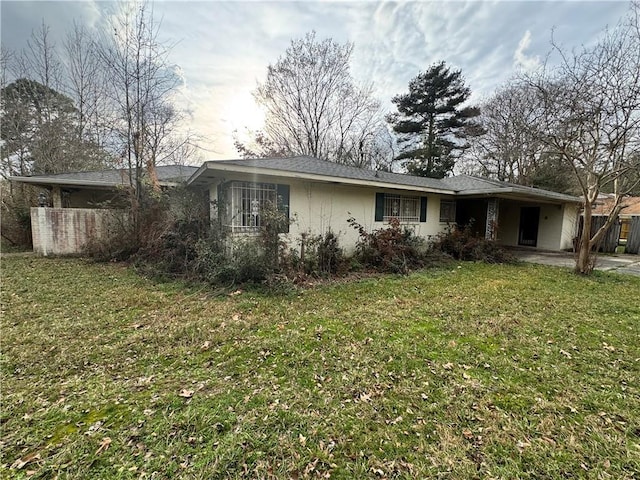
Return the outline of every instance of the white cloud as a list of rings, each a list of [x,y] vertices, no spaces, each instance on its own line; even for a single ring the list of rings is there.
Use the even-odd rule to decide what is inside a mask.
[[[231,133],[247,117],[247,126],[255,126],[259,117],[253,109],[251,92],[266,73],[266,67],[284,53],[292,38],[298,38],[315,29],[319,38],[331,37],[341,43],[352,41],[355,45],[351,71],[358,82],[374,84],[376,94],[386,109],[391,109],[391,97],[406,90],[410,79],[440,59],[461,70],[473,93],[472,101],[490,93],[519,68],[535,68],[550,48],[548,42],[553,26],[558,41],[570,48],[590,43],[606,24],[614,24],[628,8],[626,2],[592,2],[368,1],[364,2],[274,1],[159,1],[154,3],[155,14],[162,19],[161,40],[176,44],[168,58],[184,81],[180,93],[192,127],[203,136],[208,158],[236,157]],[[49,23],[58,45],[74,18],[88,25],[101,25],[116,4],[96,1],[18,2],[0,1],[2,44],[10,48],[22,48],[32,29],[44,21]]]
[[[540,67],[541,64],[539,55],[527,55],[526,51],[530,48],[531,42],[531,33],[528,29],[521,39],[514,53],[514,66],[527,71],[533,71]]]

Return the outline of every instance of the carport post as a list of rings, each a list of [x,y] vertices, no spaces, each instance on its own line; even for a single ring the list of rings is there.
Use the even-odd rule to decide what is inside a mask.
[[[487,204],[487,210],[485,230],[485,240],[496,240],[497,236],[498,223],[499,207],[499,198],[489,198]]]

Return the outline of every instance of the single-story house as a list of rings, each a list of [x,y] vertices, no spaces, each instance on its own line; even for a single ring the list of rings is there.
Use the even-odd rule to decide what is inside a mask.
[[[170,183],[183,180],[189,188],[199,189],[208,194],[212,217],[219,218],[234,233],[250,234],[260,229],[260,207],[266,202],[277,203],[288,211],[292,221],[287,237],[292,243],[304,233],[321,234],[329,230],[339,235],[341,245],[348,250],[355,246],[359,234],[346,221],[351,217],[369,230],[381,228],[392,218],[396,218],[420,236],[428,240],[445,231],[453,224],[465,225],[471,222],[476,233],[501,244],[551,250],[570,249],[575,235],[580,198],[549,191],[465,175],[442,179],[435,179],[363,169],[324,161],[306,156],[284,158],[207,161],[200,167],[158,167],[158,177]],[[67,193],[68,203],[57,202],[62,208],[82,206],[81,199],[97,195],[99,189],[114,191],[117,181],[106,181],[106,177],[118,180],[105,172],[96,172],[96,179],[89,174],[66,174],[32,177],[13,177],[13,181],[34,184]],[[163,175],[163,169],[174,175]]]

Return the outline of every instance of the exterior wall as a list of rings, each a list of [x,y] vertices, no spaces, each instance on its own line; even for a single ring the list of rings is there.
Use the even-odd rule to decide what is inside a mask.
[[[523,204],[519,202],[501,200],[499,207],[498,226],[497,243],[508,246],[516,246],[518,243],[518,238],[520,214],[520,208]]]
[[[386,222],[375,222],[375,194],[378,192],[427,197],[427,215],[426,222],[402,223],[414,231],[416,235],[428,240],[445,230],[447,224],[439,223],[440,195],[372,188],[309,182],[291,182],[290,210],[294,220],[289,233],[295,240],[303,233],[321,234],[330,230],[337,234],[341,244],[346,251],[353,251],[358,240],[358,232],[348,224],[347,219],[352,217],[368,231],[386,227]]]
[[[510,246],[517,246],[519,233],[521,207],[527,207],[540,206],[540,213],[536,248],[548,250],[562,250],[571,249],[576,229],[577,205],[565,204],[540,204],[501,199],[500,204],[498,242],[503,245]]]
[[[261,176],[257,178],[247,175],[236,175],[227,176],[224,181],[236,180],[286,184],[290,186],[290,216],[293,222],[285,238],[293,248],[298,243],[302,233],[322,234],[330,230],[338,236],[341,247],[348,253],[354,251],[358,236],[358,232],[348,224],[347,220],[352,217],[369,231],[385,227],[386,222],[375,222],[375,194],[379,192],[413,196],[427,196],[427,222],[415,222],[405,224],[414,230],[416,234],[428,240],[446,229],[447,223],[439,223],[440,201],[441,195],[399,190],[382,189],[326,183],[314,182],[303,180]],[[209,194],[211,201],[217,200],[217,187],[223,181],[217,180],[210,185]],[[215,218],[218,212],[211,208],[211,219]]]
[[[565,204],[563,207],[563,214],[562,231],[560,239],[560,249],[565,250],[574,250],[574,239],[577,235],[577,231],[580,207],[577,205]]]
[[[34,252],[45,256],[52,255],[65,255],[81,253],[83,247],[89,240],[103,237],[107,234],[110,222],[117,218],[121,220],[125,218],[124,212],[117,210],[96,209],[32,207],[31,212],[31,221]]]
[[[380,192],[412,196],[427,196],[427,217],[426,222],[405,223],[418,235],[428,240],[447,230],[448,224],[439,222],[440,212],[440,199],[455,199],[451,196],[410,191],[316,182],[299,179],[249,175],[230,172],[224,179],[214,179],[209,187],[209,197],[212,202],[218,199],[218,185],[224,182],[236,180],[242,181],[286,184],[290,186],[290,216],[293,221],[288,234],[284,235],[284,239],[293,247],[298,243],[301,233],[322,234],[331,229],[339,238],[339,242],[346,252],[352,252],[358,239],[358,233],[346,222],[351,216],[368,231],[386,227],[384,222],[375,222],[375,194]],[[537,242],[537,248],[553,250],[570,249],[575,235],[577,207],[569,204],[545,204],[507,199],[500,199],[499,206],[497,243],[508,246],[518,246],[520,211],[521,207],[540,206],[540,215]],[[486,219],[486,199],[468,199],[472,205],[481,204]],[[217,209],[211,208],[211,220],[217,218]],[[484,237],[484,222],[478,225]]]

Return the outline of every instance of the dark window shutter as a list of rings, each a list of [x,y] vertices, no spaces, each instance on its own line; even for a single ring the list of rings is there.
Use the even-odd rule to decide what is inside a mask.
[[[376,193],[375,214],[375,222],[379,222],[383,221],[384,215],[384,206],[385,194],[383,193]]]
[[[276,185],[277,202],[277,206],[278,210],[286,215],[287,221],[283,227],[283,231],[279,233],[289,233],[290,204],[290,186],[283,184]]]
[[[420,217],[419,221],[422,222],[426,222],[427,218],[427,197],[421,197],[420,200]]]

